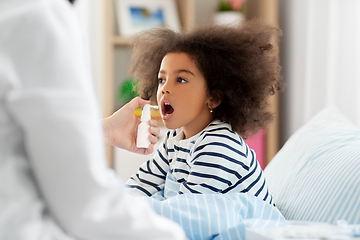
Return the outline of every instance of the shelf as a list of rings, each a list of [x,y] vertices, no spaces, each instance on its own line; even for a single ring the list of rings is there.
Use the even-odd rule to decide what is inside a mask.
[[[115,5],[113,0],[104,0],[105,7],[104,8],[105,12],[104,29],[105,38],[104,45],[104,78],[102,86],[101,103],[104,118],[110,116],[115,110],[115,96],[114,91],[116,79],[117,79],[120,71],[125,78],[127,61],[120,61],[115,57],[120,54],[125,54],[130,44],[130,38],[118,36],[118,30],[116,24]],[[182,30],[186,31],[198,25],[211,21],[211,12],[214,10],[213,7],[217,0],[176,0],[177,6],[179,10],[179,14]],[[252,0],[248,2],[248,10],[247,17],[252,18],[254,17],[263,19],[266,22],[278,26],[278,14],[277,9],[279,0]],[[279,122],[277,118],[266,130],[266,165],[279,150]],[[279,112],[279,93],[269,98],[272,111],[278,116]],[[113,148],[109,146],[106,150],[110,166],[113,167]]]
[[[119,46],[126,47],[130,45],[130,41],[131,39],[127,37],[114,36],[112,41],[114,46],[116,47]]]

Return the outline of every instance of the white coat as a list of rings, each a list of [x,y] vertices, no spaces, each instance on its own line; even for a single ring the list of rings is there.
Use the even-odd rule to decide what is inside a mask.
[[[159,216],[141,199],[125,194],[123,184],[106,165],[99,111],[91,84],[91,79],[87,56],[81,35],[69,3],[65,0],[0,0],[0,239],[83,239],[97,239],[101,240],[114,239],[185,239],[185,235],[179,225]]]

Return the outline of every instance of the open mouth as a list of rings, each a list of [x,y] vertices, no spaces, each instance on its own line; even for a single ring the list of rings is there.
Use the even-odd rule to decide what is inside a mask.
[[[170,103],[166,102],[162,102],[161,106],[161,110],[163,117],[164,120],[168,119],[174,111],[174,109]]]

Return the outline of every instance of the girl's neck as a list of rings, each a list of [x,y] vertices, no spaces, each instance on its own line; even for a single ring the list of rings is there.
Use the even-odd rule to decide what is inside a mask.
[[[208,126],[214,119],[214,118],[212,115],[207,121],[200,123],[194,126],[184,126],[182,127],[184,136],[183,139],[187,139],[192,137],[199,133],[200,132]]]

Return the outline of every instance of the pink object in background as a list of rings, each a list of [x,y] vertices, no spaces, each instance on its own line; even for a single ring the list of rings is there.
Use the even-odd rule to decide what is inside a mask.
[[[266,131],[264,130],[260,130],[258,133],[252,136],[245,140],[249,147],[254,150],[256,154],[256,158],[260,164],[261,168],[264,169],[266,164],[265,161],[265,145]]]
[[[230,0],[230,4],[232,8],[232,10],[237,11],[239,11],[240,10],[242,6],[247,0]]]

